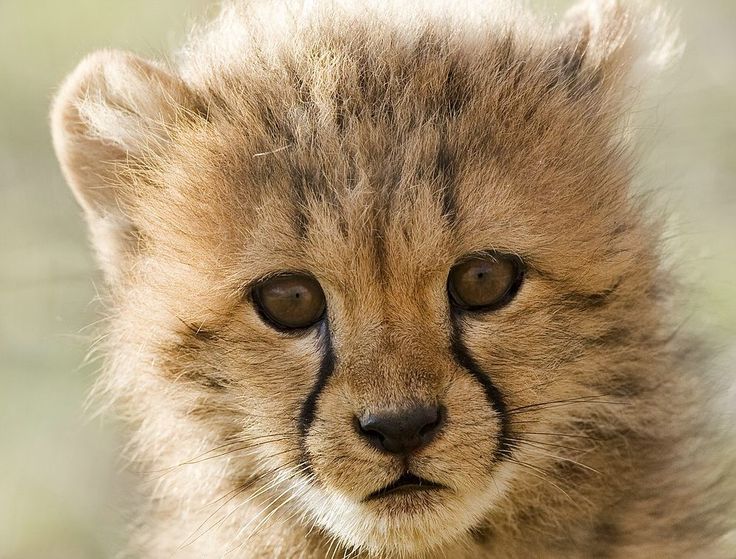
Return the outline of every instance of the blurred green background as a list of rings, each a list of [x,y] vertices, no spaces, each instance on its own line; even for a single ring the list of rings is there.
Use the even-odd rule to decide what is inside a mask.
[[[57,168],[49,139],[46,113],[55,87],[86,53],[102,47],[126,48],[153,57],[172,51],[195,18],[215,10],[206,0],[125,1],[97,0],[0,0],[0,559],[78,559],[112,557],[121,547],[125,505],[129,492],[118,456],[122,442],[113,422],[92,418],[82,408],[97,366],[83,363],[100,309],[95,300],[99,276],[92,261],[81,216]],[[680,12],[687,51],[680,65],[658,85],[659,100],[645,103],[646,118],[640,130],[648,145],[641,165],[645,182],[673,212],[669,244],[680,259],[679,269],[692,287],[693,321],[706,324],[726,348],[736,333],[736,74],[736,2],[729,0],[669,1]],[[567,3],[551,1],[543,3],[551,10]]]

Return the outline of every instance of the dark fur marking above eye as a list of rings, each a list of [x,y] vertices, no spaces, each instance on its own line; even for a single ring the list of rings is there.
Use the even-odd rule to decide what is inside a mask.
[[[470,97],[469,93],[470,89],[467,83],[463,80],[455,62],[452,62],[448,71],[445,86],[445,102],[449,117],[453,119],[458,118],[462,112]]]
[[[436,178],[439,185],[443,215],[452,225],[455,221],[457,212],[454,180],[456,174],[455,157],[448,148],[444,140],[438,148],[435,165]]]
[[[304,205],[303,188],[295,187],[293,191],[293,202],[294,210],[293,221],[298,237],[302,239],[306,238],[309,226],[308,218],[304,210]]]
[[[306,212],[307,203],[309,199],[310,195],[314,194],[321,184],[321,173],[309,168],[304,165],[296,165],[291,170],[292,197],[294,209],[294,222],[299,238],[305,238],[309,227],[309,221]]]
[[[477,380],[484,390],[487,401],[498,415],[500,423],[500,433],[498,439],[498,445],[494,453],[494,460],[497,461],[510,454],[512,448],[510,442],[511,426],[508,414],[508,408],[501,392],[491,379],[481,368],[469,352],[462,340],[462,329],[455,314],[451,313],[452,328],[450,344],[455,360]]]

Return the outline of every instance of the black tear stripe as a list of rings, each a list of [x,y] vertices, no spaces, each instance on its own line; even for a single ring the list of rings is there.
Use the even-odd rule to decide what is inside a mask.
[[[302,457],[303,464],[310,468],[309,456],[306,447],[306,437],[315,418],[318,401],[320,396],[328,381],[334,372],[336,360],[331,338],[328,320],[325,318],[320,328],[321,339],[320,344],[322,351],[322,358],[319,369],[317,378],[311,390],[302,405],[298,421],[298,425],[301,437]]]
[[[462,328],[457,316],[452,315],[451,350],[457,362],[470,373],[472,377],[480,383],[484,390],[487,399],[494,411],[498,414],[501,425],[501,432],[499,437],[498,446],[494,453],[493,460],[498,461],[510,454],[511,446],[510,438],[511,430],[508,408],[501,392],[491,379],[481,368],[470,353],[462,340]]]

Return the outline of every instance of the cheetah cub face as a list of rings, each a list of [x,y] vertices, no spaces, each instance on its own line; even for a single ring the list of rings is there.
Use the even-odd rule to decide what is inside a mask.
[[[93,54],[66,80],[53,109],[54,141],[63,169],[85,212],[109,289],[112,310],[104,387],[130,419],[142,459],[165,469],[187,461],[155,489],[189,520],[198,508],[228,494],[228,515],[212,531],[231,526],[240,538],[278,519],[315,528],[345,546],[388,556],[417,554],[476,539],[485,526],[520,513],[551,526],[611,484],[625,443],[612,434],[625,431],[659,355],[652,348],[661,333],[656,235],[629,196],[631,161],[622,115],[637,71],[661,64],[670,45],[658,13],[643,15],[612,0],[579,5],[557,28],[517,9],[479,6],[470,15],[418,6],[380,9],[346,6],[295,10],[289,5],[229,6],[214,25],[195,37],[172,69],[118,51]]]

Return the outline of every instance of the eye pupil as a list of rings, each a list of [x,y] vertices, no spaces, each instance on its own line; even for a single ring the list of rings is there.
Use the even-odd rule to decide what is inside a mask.
[[[301,329],[306,328],[318,322],[323,318],[326,306],[324,293],[318,281],[314,278],[305,274],[284,274],[264,280],[253,289],[252,296],[257,309],[266,322],[278,329],[287,330]]]
[[[448,279],[448,291],[451,301],[456,307],[467,310],[493,310],[503,306],[512,300],[519,288],[523,277],[521,263],[517,258],[511,256],[498,254],[490,254],[479,256],[474,256],[458,263],[451,269]]]

